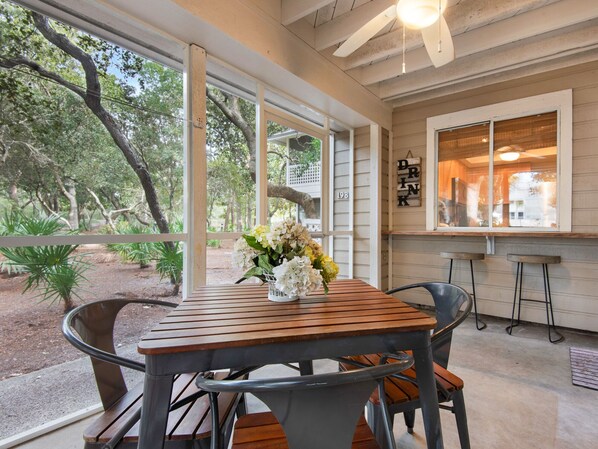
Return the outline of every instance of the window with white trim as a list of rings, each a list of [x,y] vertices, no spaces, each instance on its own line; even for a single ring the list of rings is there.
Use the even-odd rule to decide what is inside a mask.
[[[427,122],[427,191],[426,226],[428,230],[501,231],[571,231],[571,161],[572,95],[567,90],[429,118]]]

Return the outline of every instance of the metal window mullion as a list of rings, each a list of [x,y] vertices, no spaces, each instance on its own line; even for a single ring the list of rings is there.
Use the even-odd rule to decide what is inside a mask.
[[[258,82],[256,96],[256,135],[259,137],[255,140],[257,145],[256,152],[256,218],[257,224],[266,224],[268,220],[267,174],[267,122],[264,95],[265,90],[263,85]]]

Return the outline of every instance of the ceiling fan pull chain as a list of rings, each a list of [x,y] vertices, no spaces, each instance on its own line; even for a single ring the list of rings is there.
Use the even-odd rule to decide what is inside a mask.
[[[402,74],[405,74],[406,72],[405,52],[405,48],[406,46],[405,42],[406,28],[405,24],[403,22],[403,26],[402,43]]]

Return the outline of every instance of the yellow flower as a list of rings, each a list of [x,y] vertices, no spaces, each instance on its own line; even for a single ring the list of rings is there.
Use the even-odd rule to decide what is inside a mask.
[[[312,264],[313,264],[316,258],[312,249],[308,246],[304,248],[304,255],[309,258]]]
[[[322,272],[321,272],[323,280],[328,283],[334,280],[337,276],[339,272],[339,268],[337,264],[333,260],[330,256],[324,255],[321,260]]]
[[[311,239],[308,244],[309,245],[305,249],[309,248],[313,254],[313,258],[309,257],[312,261],[312,262],[319,257],[323,255],[323,251],[321,245],[316,241],[312,239]]]
[[[269,227],[265,225],[258,225],[251,230],[250,235],[256,238],[256,240],[260,243],[262,247],[267,248],[269,245],[266,236],[270,231]]]

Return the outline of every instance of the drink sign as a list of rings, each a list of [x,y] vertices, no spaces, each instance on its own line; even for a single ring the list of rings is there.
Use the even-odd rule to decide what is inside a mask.
[[[397,207],[416,206],[421,206],[421,158],[417,157],[398,160],[397,165]]]

